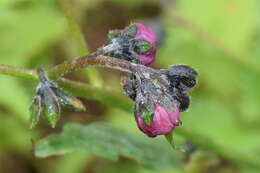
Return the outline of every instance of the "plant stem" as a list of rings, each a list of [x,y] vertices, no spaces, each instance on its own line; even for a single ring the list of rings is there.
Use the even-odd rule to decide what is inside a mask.
[[[90,56],[84,56],[77,58],[74,59],[70,61],[67,61],[54,67],[48,71],[48,77],[55,80],[56,79],[66,74],[88,66],[94,65],[101,66],[114,69],[128,73],[132,73],[136,71],[137,68],[142,68],[151,69],[149,68],[138,64],[134,64],[128,61],[110,57],[102,55],[96,55],[98,56],[92,55],[88,55]]]
[[[125,110],[130,111],[132,103],[128,100],[120,93],[108,88],[104,87],[101,88],[66,79],[61,77],[64,75],[73,71],[93,65],[106,67],[119,70],[128,73],[135,73],[141,70],[144,71],[155,71],[148,67],[139,64],[135,64],[125,60],[110,57],[101,55],[90,55],[88,56],[84,56],[74,59],[70,61],[67,61],[54,67],[47,72],[48,77],[52,80],[56,81],[59,85],[67,90],[73,94],[73,95],[89,99],[93,99],[101,101],[111,105],[120,107]],[[6,74],[32,80],[38,81],[39,79],[36,70],[30,70],[22,68],[9,66],[5,65],[0,65],[0,73]]]
[[[18,67],[8,66],[10,65],[4,65],[0,64],[0,73],[3,74],[9,75],[22,78],[36,81],[38,80],[38,76],[35,70],[30,70]]]

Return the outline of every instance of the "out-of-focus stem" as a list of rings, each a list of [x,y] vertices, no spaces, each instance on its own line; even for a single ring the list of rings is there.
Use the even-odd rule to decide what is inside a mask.
[[[76,20],[75,16],[74,16],[72,8],[72,4],[70,0],[60,0],[60,5],[64,13],[67,18],[68,23],[73,36],[74,36],[77,41],[77,46],[79,55],[80,54],[87,54],[89,53],[87,45],[82,34],[81,29],[79,25]]]
[[[181,126],[183,127],[177,128],[176,128],[174,132],[182,136],[186,137],[190,140],[196,145],[213,152],[224,158],[226,158],[231,161],[240,165],[242,164],[245,166],[247,166],[255,168],[259,168],[260,161],[252,155],[244,152],[240,152],[239,150],[235,150],[232,148],[224,145],[220,142],[215,141],[210,138],[187,127]]]
[[[60,5],[64,13],[67,18],[71,32],[75,39],[78,50],[78,54],[80,55],[89,54],[89,51],[83,35],[80,27],[73,12],[73,8],[71,0],[60,0]],[[85,69],[85,74],[86,74],[88,79],[89,79],[90,84],[101,87],[103,83],[103,81],[100,74],[97,69],[93,68],[91,69]]]
[[[129,99],[120,92],[112,89],[108,87],[105,87],[101,88],[87,84],[85,84],[80,82],[69,80],[64,78],[60,78],[57,82],[59,86],[63,88],[67,91],[71,93],[75,96],[84,98],[99,101],[106,104],[107,105],[119,108],[128,112],[132,112],[132,106],[133,104],[130,99]]]

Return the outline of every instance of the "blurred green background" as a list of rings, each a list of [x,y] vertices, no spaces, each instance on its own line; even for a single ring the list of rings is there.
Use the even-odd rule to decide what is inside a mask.
[[[28,108],[32,99],[37,83],[31,81],[4,75],[0,75],[0,173],[19,173],[121,173],[136,172],[145,173],[156,172],[169,173],[176,172],[199,173],[260,172],[260,57],[260,1],[254,0],[118,0],[0,0],[0,64],[5,64],[33,69],[40,67],[48,69],[61,62],[81,55],[85,55],[105,43],[107,30],[118,28],[122,28],[132,21],[140,21],[152,26],[156,31],[160,40],[156,61],[152,66],[156,68],[165,68],[173,64],[186,64],[194,67],[199,73],[199,83],[196,88],[191,91],[192,101],[188,112],[182,113],[183,126],[176,129],[175,136],[179,147],[183,148],[188,147],[189,152],[185,153],[173,151],[170,146],[166,144],[164,138],[149,139],[137,129],[133,115],[129,109],[133,107],[127,97],[123,95],[120,85],[120,74],[112,70],[96,68],[91,68],[71,74],[65,77],[90,84],[93,90],[85,91],[85,95],[81,98],[87,108],[86,112],[74,112],[70,110],[65,110],[57,127],[53,129],[43,121],[34,129],[29,130],[29,113]],[[60,133],[67,122],[79,123],[85,126],[94,122],[106,122],[111,129],[115,128],[119,131],[107,130],[99,127],[95,138],[96,127],[86,128],[84,132],[94,134],[94,138],[82,138],[82,143],[86,143],[86,147],[80,143],[65,145],[71,141],[58,135],[56,142],[48,142],[52,138],[47,138],[47,143],[38,146],[39,154],[53,155],[62,152],[70,154],[45,158],[36,158],[33,154],[35,142],[53,133]],[[122,103],[115,102],[108,96],[102,98],[103,92],[92,93],[97,90],[108,91],[112,97],[114,92],[124,99],[128,108],[122,107]],[[105,141],[106,133],[113,135]],[[105,146],[112,146],[106,148],[99,146],[103,141]],[[96,140],[97,144],[93,143],[87,140]],[[102,138],[102,130],[107,131]],[[126,148],[118,148],[119,143]],[[111,159],[113,155],[117,155],[117,159]],[[85,133],[79,136],[84,137]]]

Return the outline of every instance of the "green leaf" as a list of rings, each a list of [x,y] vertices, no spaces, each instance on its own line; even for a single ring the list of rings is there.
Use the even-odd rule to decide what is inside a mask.
[[[75,124],[68,124],[64,127],[64,131],[60,134],[56,134],[48,136],[47,138],[43,139],[36,143],[35,150],[35,154],[37,157],[44,158],[49,156],[69,153],[78,151],[79,152],[83,151],[102,157],[113,160],[117,160],[120,155],[125,157],[134,159],[146,168],[158,170],[164,168],[178,168],[180,163],[178,161],[178,157],[177,152],[172,151],[170,147],[162,141],[152,140],[149,138],[143,136],[139,136],[134,133],[131,133],[122,129],[118,129],[105,124],[98,123],[94,123],[86,126]]]

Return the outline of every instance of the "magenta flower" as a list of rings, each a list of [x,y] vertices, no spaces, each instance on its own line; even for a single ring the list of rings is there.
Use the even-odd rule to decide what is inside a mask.
[[[140,130],[144,132],[147,136],[152,137],[154,137],[158,135],[162,135],[170,133],[175,127],[180,125],[181,123],[180,119],[179,118],[179,110],[176,104],[175,103],[173,104],[174,108],[173,110],[169,110],[166,108],[158,104],[155,107],[153,118],[150,124],[147,124],[143,119],[140,112],[136,112],[135,114],[135,118],[138,126]]]

